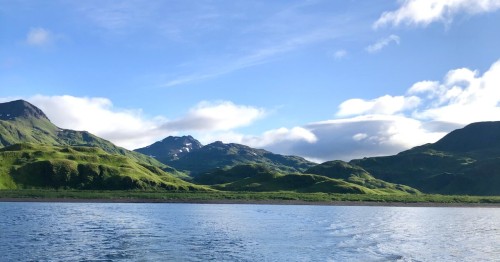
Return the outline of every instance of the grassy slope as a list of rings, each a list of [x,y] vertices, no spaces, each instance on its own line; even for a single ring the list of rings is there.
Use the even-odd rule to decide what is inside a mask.
[[[186,174],[178,171],[160,162],[155,159],[137,152],[127,150],[117,146],[106,140],[98,137],[86,131],[77,131],[64,129],[60,129],[45,118],[25,117],[21,117],[10,120],[0,120],[0,147],[12,145],[20,143],[30,143],[50,145],[61,146],[83,146],[98,147],[111,154],[117,154],[129,157],[141,163],[154,166],[161,168],[175,176],[181,178],[188,178]]]
[[[406,185],[390,183],[383,180],[374,178],[369,172],[358,166],[352,165],[343,161],[337,160],[335,161],[329,161],[313,167],[307,170],[306,173],[314,174],[336,179],[341,179],[351,183],[356,184],[371,189],[387,193],[400,193],[401,191],[413,194],[421,193],[419,191]]]
[[[157,189],[180,190],[206,190],[206,188],[188,183],[177,178],[157,167],[138,162],[126,156],[109,154],[101,149],[93,147],[63,146],[54,146],[26,143],[14,145],[0,149],[0,189],[17,188],[64,188],[87,189]]]
[[[205,173],[194,179],[198,183],[209,185],[218,190],[235,191],[255,191],[260,192],[281,191],[310,192],[341,193],[368,194],[398,194],[419,193],[418,191],[404,186],[397,186],[390,183],[391,187],[386,184],[381,185],[377,184],[364,185],[357,180],[353,182],[338,178],[333,178],[320,175],[294,173],[285,175],[267,168],[261,165],[248,164],[246,165],[240,165],[227,169],[220,169],[210,172]]]
[[[100,200],[118,201],[163,202],[208,202],[213,201],[216,203],[242,203],[247,202],[252,203],[262,201],[266,202],[267,201],[279,201],[273,203],[291,203],[289,201],[317,202],[326,204],[336,201],[352,201],[347,204],[367,202],[384,203],[453,203],[476,204],[480,203],[489,204],[500,204],[500,196],[470,196],[415,194],[400,195],[388,194],[390,195],[356,194],[318,193],[276,192],[218,192],[214,191],[210,192],[180,192],[158,191],[143,191],[129,190],[125,191],[115,190],[111,191],[71,190],[0,190],[0,202],[3,199],[17,199],[21,200],[25,199],[29,200],[33,199],[44,200],[59,199],[71,201]]]

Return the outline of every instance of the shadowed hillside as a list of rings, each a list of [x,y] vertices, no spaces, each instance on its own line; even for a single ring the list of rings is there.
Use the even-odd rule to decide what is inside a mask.
[[[427,193],[485,195],[500,195],[500,122],[482,122],[471,124],[461,129],[455,130],[434,144],[428,144],[405,151],[393,156],[367,158],[351,161],[351,164],[359,165],[375,177],[389,182],[409,185]]]

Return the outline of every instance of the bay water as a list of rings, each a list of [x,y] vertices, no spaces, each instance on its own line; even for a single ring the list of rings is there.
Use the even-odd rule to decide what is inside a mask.
[[[5,203],[0,203],[0,261],[500,261],[500,208],[414,207],[332,206],[295,205],[182,204],[110,203]]]

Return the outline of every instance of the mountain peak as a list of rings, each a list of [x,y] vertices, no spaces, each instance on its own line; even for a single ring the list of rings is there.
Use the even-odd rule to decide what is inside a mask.
[[[461,129],[454,130],[430,147],[437,150],[456,152],[465,152],[494,147],[500,147],[500,120],[495,122],[479,122],[470,124]]]
[[[168,162],[179,158],[187,154],[192,151],[200,149],[203,145],[198,141],[189,135],[187,136],[169,136],[164,139],[146,147],[134,150],[134,151],[147,155],[151,156],[162,162]]]
[[[17,100],[13,101],[4,103],[0,103],[0,120],[13,120],[16,118],[31,118],[31,117],[39,119],[48,119],[44,112],[35,106],[28,102],[24,100]]]

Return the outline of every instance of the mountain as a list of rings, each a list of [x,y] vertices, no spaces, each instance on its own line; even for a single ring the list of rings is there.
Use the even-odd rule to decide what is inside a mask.
[[[182,157],[191,152],[200,149],[202,146],[202,144],[191,136],[186,136],[178,137],[170,136],[160,141],[156,142],[149,146],[143,148],[135,149],[134,151],[150,156],[154,158],[163,163],[166,163],[177,160]]]
[[[48,120],[47,116],[45,115],[43,111],[31,104],[23,100],[18,100],[10,102],[4,103],[0,103],[0,120],[8,121],[9,120],[13,120],[17,118],[30,118],[43,119]]]
[[[242,164],[259,164],[264,165],[273,170],[278,170],[286,173],[301,172],[316,164],[301,157],[295,156],[286,156],[272,153],[268,151],[260,149],[255,149],[244,145],[232,143],[226,144],[218,141],[204,146],[185,155],[177,160],[166,162],[165,163],[179,170],[187,171],[193,176],[218,168],[227,168]]]
[[[144,163],[138,162],[129,157],[115,154],[110,154],[97,147],[79,146],[57,146],[25,143],[8,146],[0,149],[0,189],[33,188],[63,188],[67,189],[120,190],[136,189],[145,190],[166,190],[189,191],[208,190],[208,188],[191,184],[173,176],[159,168]]]
[[[416,147],[393,156],[365,158],[351,161],[350,164],[360,166],[376,178],[393,183],[404,184],[418,189],[426,193],[453,194],[486,195],[500,195],[500,122],[480,122],[471,124],[461,129],[453,131],[435,143]]]
[[[130,157],[138,161],[146,163],[157,167],[168,168],[168,167],[156,160],[139,153],[127,150],[116,146],[110,142],[85,131],[77,131],[60,128],[54,125],[40,109],[22,99],[5,103],[0,103],[0,147],[8,146],[20,143],[30,143],[60,146],[87,146],[98,147],[111,154],[118,154]]]
[[[437,142],[435,143],[424,146],[435,150],[442,151],[469,154],[484,154],[480,157],[486,157],[491,154],[500,155],[500,122],[479,122],[477,123],[473,123],[461,129],[454,130]]]
[[[284,174],[278,171],[270,169],[264,165],[252,164],[243,164],[225,169],[218,169],[204,173],[196,177],[194,181],[199,184],[210,185],[216,189],[228,191],[252,191],[256,192],[283,191],[305,192],[310,193],[314,192],[333,193],[374,194],[410,194],[419,193],[418,191],[405,186],[384,187],[386,183],[378,187],[373,184],[362,185],[358,183],[320,175],[292,173],[293,174]]]

